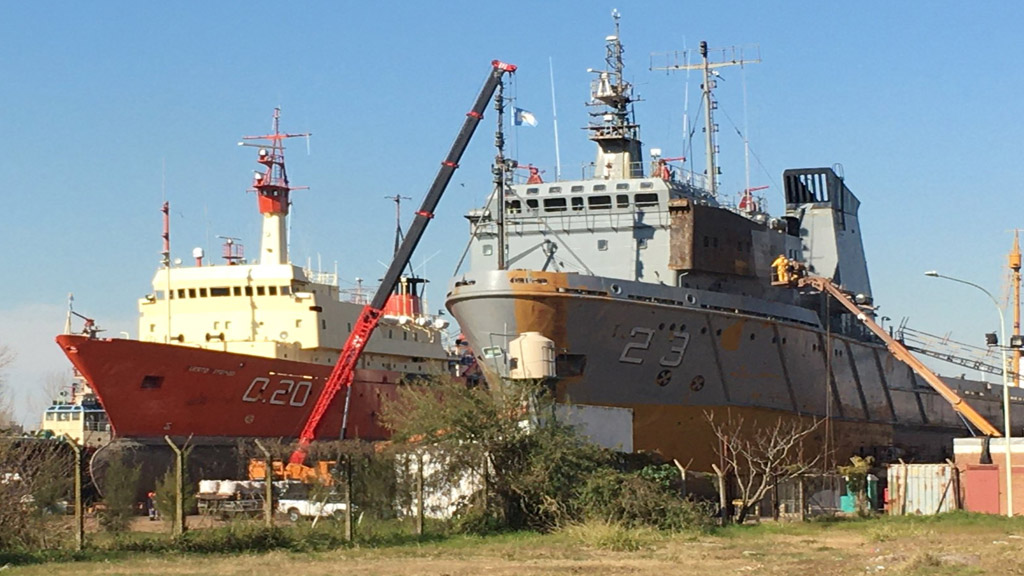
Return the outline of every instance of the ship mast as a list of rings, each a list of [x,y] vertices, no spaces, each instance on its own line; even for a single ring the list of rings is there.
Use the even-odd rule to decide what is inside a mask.
[[[588,69],[599,76],[591,81],[591,99],[586,105],[603,107],[605,109],[589,113],[594,120],[587,127],[590,139],[599,145],[595,165],[595,177],[603,179],[620,178],[643,178],[643,167],[641,143],[639,139],[639,128],[633,119],[632,103],[636,101],[633,97],[631,84],[625,81],[623,73],[624,67],[622,56],[624,51],[619,34],[619,20],[621,16],[616,9],[611,13],[615,23],[615,34],[606,38],[606,70]]]
[[[759,55],[752,59],[744,59],[742,49],[735,47],[721,50],[721,55],[710,59],[707,42],[701,40],[699,50],[701,60],[700,64],[689,64],[691,50],[665,54],[669,61],[666,66],[658,67],[651,66],[651,70],[701,70],[703,74],[702,93],[705,121],[706,186],[709,193],[717,197],[719,168],[717,161],[718,147],[715,136],[719,129],[714,120],[714,112],[717,108],[717,102],[714,98],[713,91],[717,86],[718,73],[714,69],[729,66],[734,66],[760,62]]]
[[[275,108],[273,118],[273,134],[257,136],[244,136],[238,145],[259,147],[258,162],[264,166],[264,170],[255,174],[251,190],[257,193],[259,209],[263,217],[263,230],[259,260],[261,264],[285,264],[289,262],[286,234],[286,222],[290,204],[289,194],[292,190],[308,189],[308,187],[290,187],[285,168],[283,141],[288,138],[309,137],[312,133],[292,134],[279,132],[280,108]]]

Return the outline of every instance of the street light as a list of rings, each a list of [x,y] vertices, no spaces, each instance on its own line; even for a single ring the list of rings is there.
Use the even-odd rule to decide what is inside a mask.
[[[1001,340],[1000,348],[1002,359],[1004,429],[1005,452],[1007,516],[1013,517],[1012,477],[1011,451],[1010,440],[1011,436],[1010,419],[1009,384],[1009,379],[1005,346],[1008,342],[1006,338],[1004,314],[997,300],[988,290],[977,284],[960,279],[940,274],[936,271],[929,271],[924,274],[930,277],[942,278],[973,287],[983,292],[993,302],[999,315],[1000,322]]]

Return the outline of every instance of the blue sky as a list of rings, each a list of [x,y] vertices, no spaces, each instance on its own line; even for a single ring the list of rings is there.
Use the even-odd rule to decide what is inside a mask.
[[[495,57],[520,67],[510,93],[539,119],[539,126],[514,131],[511,154],[555,174],[549,58],[553,62],[563,175],[577,174],[594,152],[584,135],[589,69],[603,66],[604,37],[612,32],[611,8],[619,9],[628,75],[645,101],[636,106],[645,148],[659,147],[672,156],[682,155],[684,95],[689,81],[689,113],[697,113],[698,77],[648,71],[651,53],[693,48],[703,39],[713,47],[759,44],[763,63],[724,71],[719,93],[722,190],[733,195],[744,187],[742,86],[746,83],[754,185],[767,185],[770,210],[781,212],[780,175],[785,168],[843,164],[848,185],[862,200],[861,218],[871,278],[882,315],[909,319],[916,328],[974,342],[998,326],[990,303],[969,288],[922,276],[928,268],[974,280],[1000,297],[1006,290],[1005,254],[1011,246],[1022,182],[1020,144],[1024,75],[1017,60],[1023,8],[1014,2],[578,2],[522,1],[514,3],[445,2],[6,2],[0,37],[0,157],[5,187],[0,223],[0,340],[17,355],[4,374],[25,424],[36,426],[44,381],[68,369],[52,338],[63,327],[67,293],[113,335],[136,332],[136,299],[148,292],[161,247],[159,207],[165,195],[172,205],[172,256],[187,261],[194,246],[219,254],[217,235],[241,237],[252,254],[257,250],[259,222],[253,197],[244,193],[255,165],[251,150],[236,147],[239,136],[267,132],[273,107],[282,106],[284,130],[313,133],[309,153],[300,141],[288,150],[291,183],[312,188],[294,194],[292,259],[337,265],[343,282],[382,276],[393,236],[393,205],[383,197],[400,193],[421,200]],[[481,203],[489,190],[493,124],[487,118],[470,147],[415,259],[432,279],[429,305],[437,310],[469,232],[461,214]]]

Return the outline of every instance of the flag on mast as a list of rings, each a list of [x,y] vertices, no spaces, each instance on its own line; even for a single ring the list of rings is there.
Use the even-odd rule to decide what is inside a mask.
[[[537,126],[537,122],[536,118],[532,112],[517,107],[513,107],[514,113],[514,125],[519,126],[525,124],[533,127]]]

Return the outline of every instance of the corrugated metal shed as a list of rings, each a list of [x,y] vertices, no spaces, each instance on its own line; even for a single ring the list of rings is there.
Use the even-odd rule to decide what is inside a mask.
[[[888,483],[889,513],[895,515],[915,514],[931,515],[959,509],[959,496],[960,492],[958,471],[952,463],[938,464],[911,464],[899,463],[888,466]]]

